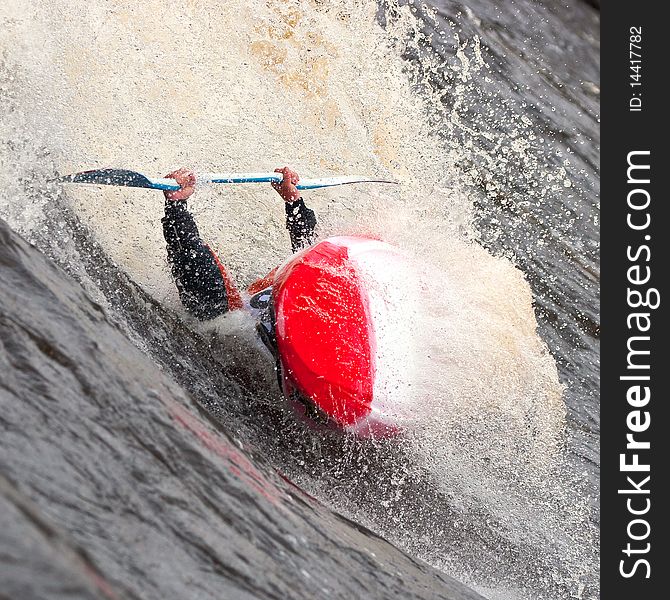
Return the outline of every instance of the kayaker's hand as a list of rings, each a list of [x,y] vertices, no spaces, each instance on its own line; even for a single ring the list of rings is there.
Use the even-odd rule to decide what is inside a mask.
[[[300,179],[298,174],[294,171],[287,167],[282,168],[277,168],[273,171],[277,173],[282,173],[283,178],[281,182],[272,182],[272,187],[278,192],[285,202],[293,202],[299,199],[302,196],[296,186]]]
[[[180,185],[180,189],[172,191],[168,190],[164,191],[165,198],[172,201],[185,200],[191,196],[195,190],[196,178],[195,174],[189,169],[183,167],[166,175],[165,177],[173,179]]]

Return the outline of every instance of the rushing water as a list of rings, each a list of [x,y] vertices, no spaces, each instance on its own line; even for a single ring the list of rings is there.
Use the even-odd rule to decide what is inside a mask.
[[[2,452],[3,548],[11,548],[1,573],[20,597],[44,597],[65,589],[76,597],[385,597],[592,598],[597,596],[598,365],[598,12],[582,2],[449,2],[294,1],[164,2],[34,0],[0,8],[0,160],[0,215],[78,283],[2,229]],[[203,171],[263,171],[288,163],[307,176],[353,173],[393,177],[402,184],[393,189],[371,186],[313,192],[306,198],[320,219],[319,234],[365,232],[393,241],[418,261],[419,293],[411,313],[415,361],[407,367],[417,400],[402,442],[362,443],[309,430],[285,411],[247,320],[237,314],[202,326],[185,318],[169,276],[160,229],[162,198],[152,191],[55,185],[52,175],[98,166],[123,166],[158,176],[181,164]],[[243,285],[266,272],[289,255],[280,202],[270,188],[214,186],[200,188],[190,203],[204,235]]]

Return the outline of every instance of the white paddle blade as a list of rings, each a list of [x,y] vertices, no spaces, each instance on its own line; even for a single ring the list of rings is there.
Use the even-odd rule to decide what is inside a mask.
[[[300,180],[296,189],[303,190],[330,187],[349,184],[368,183],[396,184],[399,182],[371,178],[360,176],[339,176],[341,177],[336,177],[312,179],[304,179]]]

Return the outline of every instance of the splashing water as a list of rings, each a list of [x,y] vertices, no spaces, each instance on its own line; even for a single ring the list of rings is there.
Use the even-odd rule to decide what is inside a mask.
[[[320,236],[358,233],[379,237],[398,246],[415,261],[418,285],[407,294],[420,299],[411,303],[413,363],[410,376],[416,410],[405,416],[404,458],[394,473],[374,473],[374,460],[361,466],[351,457],[330,458],[331,472],[296,470],[290,474],[301,486],[407,549],[495,597],[539,597],[536,590],[557,588],[570,595],[594,570],[587,508],[574,497],[581,483],[568,472],[563,456],[564,407],[555,362],[537,333],[531,292],[522,272],[506,257],[494,256],[477,244],[472,188],[481,184],[492,199],[510,186],[508,165],[521,164],[539,199],[568,180],[563,165],[548,166],[537,159],[538,140],[529,119],[505,113],[515,134],[505,136],[484,124],[476,130],[462,115],[476,108],[487,67],[478,38],[456,39],[456,51],[446,67],[424,50],[429,41],[413,6],[388,1],[381,7],[373,1],[231,1],[214,5],[194,0],[176,6],[167,2],[29,0],[1,8],[0,97],[2,101],[0,215],[44,249],[43,228],[60,235],[47,203],[58,197],[68,204],[112,260],[157,301],[175,311],[182,312],[166,263],[160,225],[162,198],[152,191],[79,186],[62,191],[47,181],[55,170],[63,173],[98,167],[124,167],[159,176],[182,164],[201,171],[266,171],[287,163],[305,176],[364,174],[399,180],[400,187],[343,187],[310,193],[306,200],[318,215]],[[199,189],[190,204],[203,235],[242,286],[263,275],[289,255],[280,203],[271,188],[214,186]],[[277,403],[272,375],[254,352],[252,323],[240,315],[192,327],[223,340],[222,368],[244,369],[256,383],[260,402]],[[60,239],[61,261],[78,261],[65,240]],[[443,104],[448,96],[452,109],[445,114]],[[427,9],[421,18],[436,19]]]

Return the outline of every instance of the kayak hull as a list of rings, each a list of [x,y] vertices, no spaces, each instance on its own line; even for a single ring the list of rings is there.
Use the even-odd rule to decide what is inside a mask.
[[[388,390],[404,391],[393,379],[406,365],[392,364],[402,358],[398,347],[407,346],[407,338],[403,339],[407,328],[397,290],[408,283],[398,278],[407,268],[407,261],[400,251],[391,245],[371,238],[348,236],[340,236],[326,239],[296,255],[277,271],[273,287],[273,299],[275,307],[277,343],[285,384],[285,392],[300,394],[309,401],[336,426],[362,437],[396,435],[400,428],[394,413],[398,404],[403,404],[405,399],[390,397]]]

